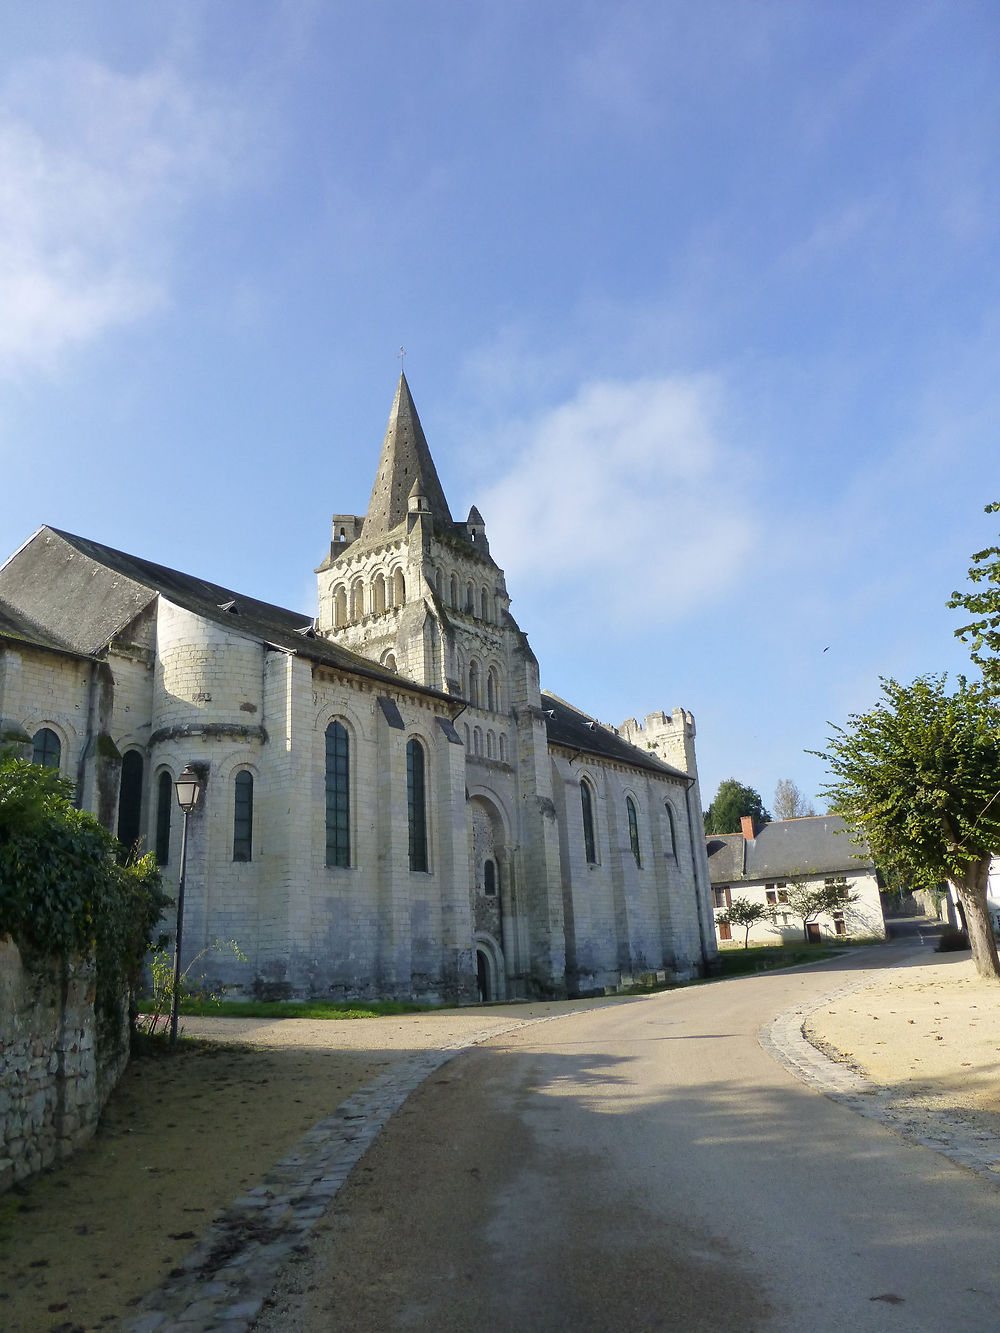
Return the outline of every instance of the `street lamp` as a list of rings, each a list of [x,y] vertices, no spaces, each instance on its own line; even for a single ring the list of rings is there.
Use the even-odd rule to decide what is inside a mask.
[[[202,790],[202,778],[188,765],[174,784],[178,804],[184,816],[182,830],[181,857],[177,901],[177,909],[169,1044],[174,1047],[177,1038],[179,993],[180,987],[182,934],[188,825],[188,817],[197,804]]]

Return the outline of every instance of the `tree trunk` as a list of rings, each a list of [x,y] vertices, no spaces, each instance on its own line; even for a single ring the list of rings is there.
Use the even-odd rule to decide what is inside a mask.
[[[985,979],[1000,980],[1000,959],[987,905],[987,887],[991,856],[986,856],[970,864],[964,877],[952,881],[964,912],[973,958],[978,974]]]

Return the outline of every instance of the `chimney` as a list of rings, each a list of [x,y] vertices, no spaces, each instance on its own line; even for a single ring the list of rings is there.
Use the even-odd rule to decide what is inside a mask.
[[[741,827],[742,835],[746,841],[750,841],[754,840],[755,835],[753,818],[750,816],[741,816]]]

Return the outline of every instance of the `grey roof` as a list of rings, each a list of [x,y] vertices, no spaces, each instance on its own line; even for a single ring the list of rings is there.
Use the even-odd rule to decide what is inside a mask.
[[[98,652],[160,594],[171,602],[224,627],[230,632],[257,639],[315,662],[439,698],[448,698],[440,692],[408,681],[329,640],[314,634],[311,615],[274,606],[227,588],[56,529],[44,527],[0,570],[0,606],[12,624],[30,618],[54,643],[88,656]]]
[[[55,635],[38,626],[27,616],[12,607],[5,606],[0,602],[0,639],[10,639],[74,656],[81,656]]]
[[[848,827],[842,817],[826,815],[772,822],[760,829],[753,840],[746,841],[741,834],[709,836],[706,841],[712,884],[737,881],[775,880],[800,874],[841,874],[874,868],[867,845],[853,842]]]
[[[360,538],[366,543],[383,538],[407,518],[409,495],[417,484],[433,516],[449,530],[454,525],[405,376],[401,373],[389,418],[373,487]]]
[[[652,754],[629,743],[611,729],[546,690],[541,697],[542,705],[546,718],[548,741],[576,751],[655,772],[661,775],[689,779],[687,774],[665,763]]]

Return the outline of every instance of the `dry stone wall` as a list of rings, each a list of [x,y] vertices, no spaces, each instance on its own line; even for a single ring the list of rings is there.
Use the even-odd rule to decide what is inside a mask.
[[[123,1026],[112,1051],[98,1050],[94,1004],[94,970],[91,961],[79,959],[64,964],[53,962],[39,969],[26,967],[15,944],[0,938],[0,1192],[70,1154],[93,1134],[101,1109],[125,1066],[128,1052],[127,1026]]]

